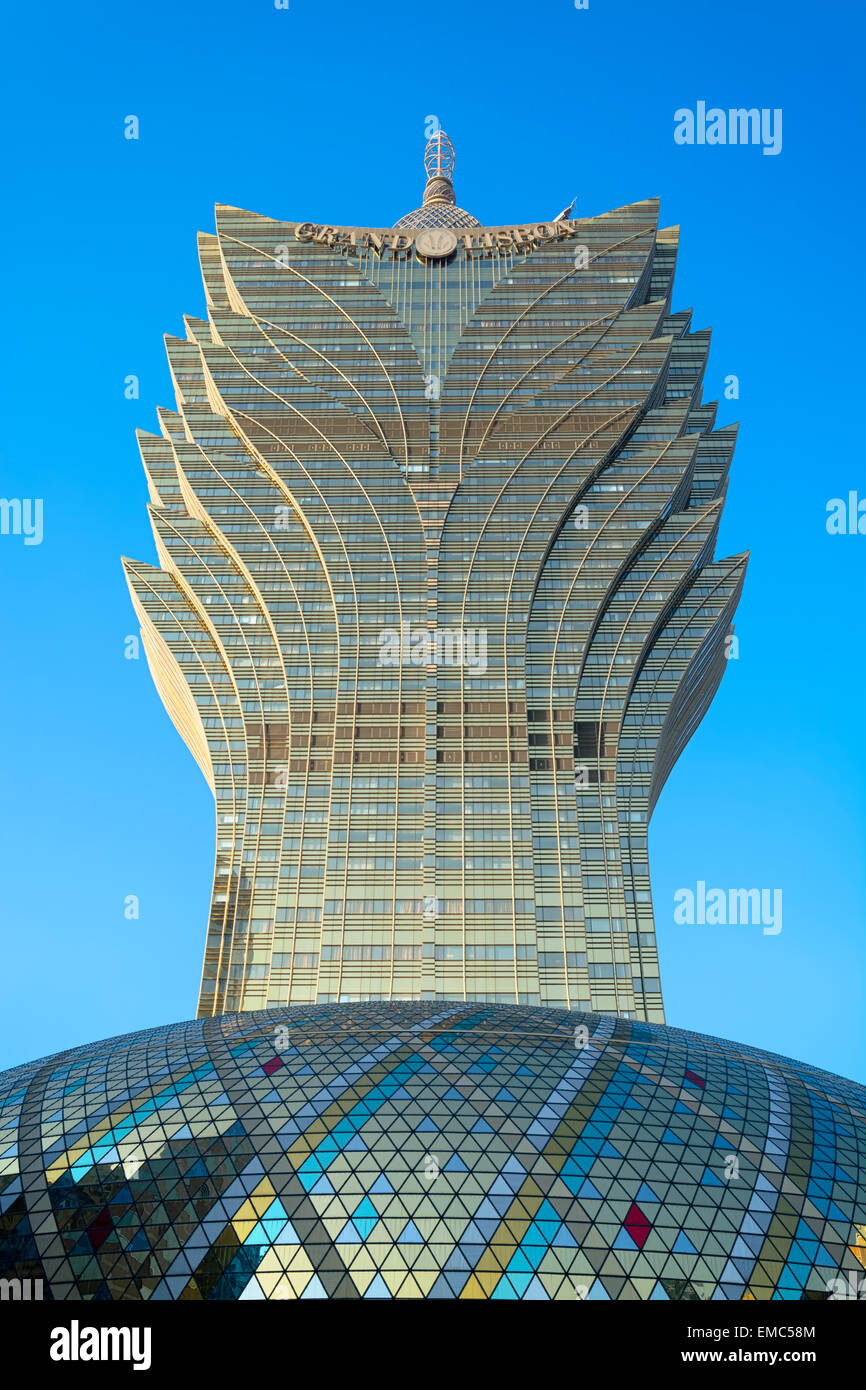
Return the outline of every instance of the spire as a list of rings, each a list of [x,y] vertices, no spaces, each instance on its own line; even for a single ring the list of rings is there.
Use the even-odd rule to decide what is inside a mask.
[[[424,162],[427,175],[427,180],[422,203],[444,203],[456,205],[456,198],[452,182],[455,163],[455,153],[453,145],[446,133],[440,127],[429,140],[425,149]]]
[[[427,179],[421,207],[407,214],[394,225],[399,228],[418,228],[443,227],[460,228],[480,225],[475,217],[456,205],[456,198],[452,180],[455,164],[455,154],[453,145],[447,134],[439,127],[428,141],[425,149],[424,162]]]

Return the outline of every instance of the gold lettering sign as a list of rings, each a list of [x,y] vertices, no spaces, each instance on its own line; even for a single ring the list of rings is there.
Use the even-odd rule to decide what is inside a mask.
[[[532,226],[515,226],[492,230],[481,228],[456,232],[446,227],[420,229],[416,232],[409,230],[379,230],[355,228],[343,228],[306,222],[295,225],[295,240],[321,244],[353,254],[360,250],[372,250],[380,257],[388,251],[395,256],[407,253],[414,247],[417,255],[424,259],[443,259],[451,255],[462,240],[467,255],[480,254],[491,256],[497,251],[529,251],[534,247],[549,241],[575,235],[569,222],[543,223]]]

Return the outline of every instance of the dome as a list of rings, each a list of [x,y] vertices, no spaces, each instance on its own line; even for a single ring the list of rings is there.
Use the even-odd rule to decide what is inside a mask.
[[[23,1066],[0,1076],[7,1142],[0,1169],[0,1271],[4,1277],[43,1278],[46,1299],[215,1300],[301,1298],[653,1299],[794,1300],[840,1297],[862,1277],[866,1253],[865,1151],[866,1093],[862,1087],[778,1056],[670,1027],[552,1009],[442,1002],[432,1003],[314,1005],[214,1017],[115,1038]]]
[[[436,227],[447,227],[456,229],[477,227],[483,225],[469,213],[455,205],[443,201],[439,203],[430,202],[406,214],[394,225],[396,229],[420,229]]]

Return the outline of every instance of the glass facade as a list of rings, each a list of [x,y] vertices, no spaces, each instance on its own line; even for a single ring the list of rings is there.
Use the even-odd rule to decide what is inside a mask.
[[[303,1007],[219,1017],[122,1037],[30,1065],[0,1077],[0,1128],[21,1138],[0,1156],[0,1271],[22,1280],[42,1280],[45,1299],[214,1300],[304,1298],[815,1300],[857,1298],[866,1269],[866,1097],[863,1088],[784,1058],[662,1026],[551,1009],[410,1003]]]
[[[713,549],[736,430],[713,428],[715,408],[700,399],[710,335],[670,308],[677,232],[659,229],[653,200],[587,219],[485,229],[455,206],[447,138],[430,159],[424,205],[391,229],[317,226],[218,207],[216,235],[199,238],[209,319],[186,319],[187,339],[168,339],[177,409],[160,413],[161,434],[141,437],[159,565],[125,563],[149,661],[162,698],[214,791],[218,818],[215,876],[201,987],[199,1016],[294,1003],[437,999],[576,1007],[660,1022],[664,1019],[647,863],[647,824],[663,783],[718,687],[746,557],[714,560]]]

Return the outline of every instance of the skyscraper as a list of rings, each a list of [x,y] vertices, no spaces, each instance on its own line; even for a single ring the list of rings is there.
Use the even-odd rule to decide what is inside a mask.
[[[413,1299],[823,1300],[857,1298],[866,1261],[864,1088],[774,1054],[664,1024],[647,868],[647,822],[666,778],[722,676],[745,558],[712,559],[734,436],[699,399],[709,339],[669,304],[676,242],[648,201],[597,218],[486,228],[455,205],[452,147],[440,131],[427,148],[424,203],[389,230],[274,221],[225,207],[201,247],[209,321],[187,320],[187,340],[168,340],[178,404],[142,442],[160,567],[126,562],[154,680],[217,798],[217,859],[198,1019],[73,1049],[1,1075],[0,1274],[22,1299],[35,1284],[54,1300]]]
[[[735,429],[714,429],[715,406],[702,403],[701,383],[711,337],[670,306],[678,231],[658,229],[654,199],[591,218],[486,228],[455,203],[453,147],[441,130],[428,143],[423,204],[386,229],[275,220],[219,206],[216,235],[199,238],[209,319],[186,319],[186,338],[167,339],[177,410],[160,412],[161,433],[140,438],[160,566],[125,562],[155,684],[217,798],[217,854],[198,1015],[295,1003],[450,1000],[579,1008],[664,1021],[647,861],[647,822],[670,770],[707,708],[722,675],[746,558],[713,559]]]

